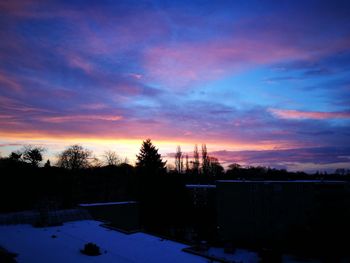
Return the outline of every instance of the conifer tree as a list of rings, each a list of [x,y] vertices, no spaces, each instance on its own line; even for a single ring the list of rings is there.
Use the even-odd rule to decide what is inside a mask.
[[[166,162],[167,161],[163,162],[161,156],[158,152],[158,149],[152,144],[151,139],[146,139],[148,140],[143,141],[140,151],[140,152],[137,156],[137,161],[136,165],[141,171],[142,172],[150,175],[153,174],[155,175],[164,173],[166,170]]]
[[[50,160],[48,159],[44,166],[46,168],[50,168],[51,166]]]

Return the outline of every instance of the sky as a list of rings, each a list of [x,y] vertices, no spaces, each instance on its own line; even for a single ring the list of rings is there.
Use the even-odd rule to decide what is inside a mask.
[[[206,144],[210,154],[219,158],[222,164],[239,163],[243,165],[261,165],[290,170],[317,171],[331,171],[337,168],[350,168],[350,1],[248,1],[185,1],[101,0],[97,1],[1,0],[0,5],[0,152],[3,157],[27,143],[46,147],[45,158],[53,158],[67,146],[78,143],[100,155],[106,150],[113,150],[132,163],[144,139],[151,138],[164,158],[170,159],[178,144],[183,151],[191,153],[195,144]]]

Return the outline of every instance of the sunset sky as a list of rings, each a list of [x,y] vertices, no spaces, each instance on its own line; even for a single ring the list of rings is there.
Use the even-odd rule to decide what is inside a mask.
[[[105,150],[113,150],[133,162],[143,139],[151,138],[164,157],[175,151],[176,145],[181,145],[184,152],[192,152],[194,144],[206,143],[209,151],[225,165],[235,162],[245,165],[262,165],[293,170],[313,171],[322,170],[332,171],[336,168],[350,168],[350,1],[189,1],[121,1],[102,1],[0,0],[0,152],[3,157],[25,144],[41,145],[47,148],[44,157],[52,159],[68,145],[78,143],[92,150],[99,156]]]

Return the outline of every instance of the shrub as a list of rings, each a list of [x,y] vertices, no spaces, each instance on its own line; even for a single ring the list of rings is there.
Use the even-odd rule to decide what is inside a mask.
[[[92,243],[86,243],[83,250],[81,250],[82,253],[90,256],[94,256],[101,255],[100,250],[100,249],[96,244]]]

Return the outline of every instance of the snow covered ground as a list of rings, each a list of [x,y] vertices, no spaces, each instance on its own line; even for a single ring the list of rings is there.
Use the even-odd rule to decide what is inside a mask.
[[[259,258],[257,253],[248,250],[240,249],[236,249],[235,253],[231,254],[225,253],[223,248],[210,248],[207,252],[208,255],[227,260],[227,261],[232,262],[242,262],[257,263],[259,262]]]
[[[0,225],[19,224],[33,224],[40,219],[40,215],[38,211],[23,211],[19,212],[0,214]],[[91,215],[84,209],[66,209],[64,210],[60,210],[48,211],[47,216],[52,219],[58,219],[58,221],[63,222],[71,221],[84,220],[91,219]]]
[[[236,249],[234,254],[231,254],[225,253],[223,248],[211,248],[206,252],[210,256],[214,256],[214,257],[226,260],[228,262],[233,262],[252,263],[256,263],[260,262],[260,260],[257,252],[250,251],[245,249]],[[282,255],[282,262],[285,263],[319,263],[321,262],[317,260],[307,259],[296,258],[291,255]]]
[[[84,207],[101,206],[117,205],[132,204],[136,204],[139,202],[133,201],[123,201],[119,202],[115,202],[99,203],[93,203],[83,204],[79,204],[80,207]]]
[[[205,258],[181,251],[188,245],[166,240],[144,233],[137,233],[128,235],[112,230],[100,226],[101,222],[92,220],[77,221],[68,222],[61,226],[39,228],[35,228],[28,224],[14,225],[6,225],[0,226],[0,246],[11,252],[19,254],[16,259],[20,263],[82,263],[86,262],[93,263],[175,263],[185,263],[189,262],[194,263],[201,263],[214,262]],[[253,263],[260,262],[257,253],[242,249],[237,249],[234,254],[230,254],[224,253],[223,248],[210,248],[206,254],[232,262]],[[101,249],[102,255],[98,256],[87,256],[80,253],[80,251],[87,242],[92,242],[98,245]],[[283,262],[287,263],[306,262],[306,261],[297,260],[290,256],[283,256]],[[307,261],[308,262],[320,262],[318,261]]]
[[[126,263],[163,263],[188,262],[199,263],[208,262],[207,259],[181,251],[187,245],[166,240],[163,241],[157,237],[143,233],[137,233],[128,235],[104,228],[100,226],[101,222],[90,220],[67,222],[63,226],[40,228],[35,228],[30,225],[14,225],[0,226],[0,245],[9,251],[14,252],[19,254],[17,258],[19,263],[39,263],[43,262],[48,263],[93,262],[97,263],[101,262]],[[80,251],[87,242],[96,243],[101,249],[102,255],[94,257],[81,254]],[[55,234],[56,238],[52,237]]]
[[[186,188],[216,188],[216,185],[211,185],[195,184],[188,184],[187,183]]]

